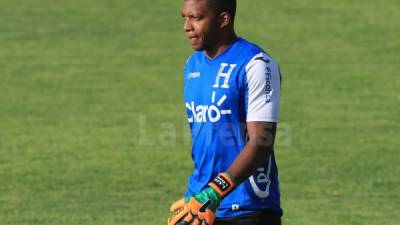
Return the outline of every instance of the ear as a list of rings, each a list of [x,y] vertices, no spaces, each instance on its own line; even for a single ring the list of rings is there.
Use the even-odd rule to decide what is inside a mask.
[[[229,13],[225,12],[223,12],[219,15],[220,19],[220,28],[224,28],[230,25],[231,21],[231,17]]]

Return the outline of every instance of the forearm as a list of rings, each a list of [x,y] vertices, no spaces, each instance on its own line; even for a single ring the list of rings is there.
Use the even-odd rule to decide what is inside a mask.
[[[262,125],[258,123],[256,124],[250,124],[249,135],[249,140],[242,151],[237,157],[227,172],[239,183],[245,180],[253,174],[258,168],[262,166],[269,157],[273,150],[273,146],[275,137],[276,128],[276,124],[272,123],[263,123]]]
[[[231,175],[238,183],[240,183],[245,180],[249,177],[267,160],[269,156],[271,151],[267,151],[264,149],[257,148],[252,146],[246,145],[242,151],[237,157],[234,162],[228,170],[227,173]]]

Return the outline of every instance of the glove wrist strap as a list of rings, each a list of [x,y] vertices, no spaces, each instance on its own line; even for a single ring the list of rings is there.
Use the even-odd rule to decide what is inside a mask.
[[[220,197],[223,198],[231,192],[237,185],[233,177],[227,173],[221,173],[211,181],[208,185],[215,190]]]

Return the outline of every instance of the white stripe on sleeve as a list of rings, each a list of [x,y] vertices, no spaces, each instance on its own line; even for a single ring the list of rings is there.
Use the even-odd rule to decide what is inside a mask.
[[[247,92],[247,122],[254,121],[278,122],[279,118],[280,94],[280,74],[278,66],[266,53],[259,53],[252,58],[246,66]]]

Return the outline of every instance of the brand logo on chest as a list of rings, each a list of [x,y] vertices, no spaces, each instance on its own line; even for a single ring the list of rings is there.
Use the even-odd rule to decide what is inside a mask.
[[[188,74],[188,79],[190,79],[199,78],[200,76],[200,72],[192,72]]]
[[[227,95],[223,93],[222,97],[217,99],[217,90],[211,92],[211,104],[205,105],[204,104],[200,105],[196,105],[194,101],[188,102],[187,101],[185,105],[188,112],[188,119],[189,123],[201,123],[210,122],[214,123],[219,121],[222,115],[226,115],[231,114],[231,109],[221,109],[222,104],[227,100]],[[229,80],[231,75],[233,71],[237,64],[220,63],[220,68],[216,76],[215,83],[211,86],[215,89],[220,89],[219,88],[225,89],[229,89]],[[193,74],[192,76],[197,76],[190,72],[189,77]]]
[[[191,103],[186,103],[186,107],[188,111],[189,116],[188,119],[189,123],[198,122],[196,123],[201,123],[210,121],[210,122],[214,123],[219,121],[221,117],[221,115],[231,114],[231,110],[227,109],[220,109],[220,106],[226,101],[227,97],[228,96],[224,95],[219,99],[217,103],[215,103],[216,99],[216,93],[214,90],[212,94],[211,104],[209,105],[195,105],[194,101],[189,102]]]

